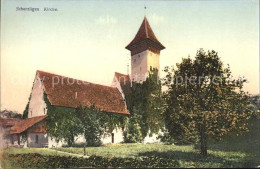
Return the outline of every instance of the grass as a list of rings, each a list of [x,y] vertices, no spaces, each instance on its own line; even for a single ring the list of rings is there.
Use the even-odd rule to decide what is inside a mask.
[[[8,148],[4,149],[0,149],[0,153],[3,152],[1,153],[16,154],[20,154],[37,153],[43,155],[54,155],[65,156],[69,156],[69,154],[54,150],[55,149],[41,148]]]
[[[238,136],[234,133],[223,138],[223,140],[219,142],[214,141],[210,140],[208,147],[208,155],[206,158],[200,155],[199,150],[195,148],[191,145],[185,146],[172,145],[156,144],[124,144],[112,145],[101,147],[90,147],[86,148],[87,155],[95,155],[109,157],[123,157],[152,156],[156,156],[169,158],[173,158],[179,160],[181,167],[197,167],[195,168],[204,167],[256,167],[260,165],[260,119],[254,119],[249,122],[249,132]],[[63,151],[78,154],[83,154],[84,151],[83,148],[59,148],[56,150]]]
[[[130,157],[151,156],[155,156],[160,157],[177,159],[180,163],[182,167],[197,167],[195,168],[205,167],[255,167],[260,164],[259,157],[254,154],[234,151],[230,151],[209,150],[206,158],[200,155],[200,151],[191,146],[166,145],[157,143],[155,144],[126,144],[112,145],[101,147],[90,147],[86,148],[87,155],[95,155],[109,157]],[[59,151],[62,151],[79,154],[83,154],[83,148],[58,148]]]
[[[180,167],[213,168],[220,168],[240,167],[247,168],[256,167],[260,165],[260,126],[259,119],[250,123],[250,132],[239,136],[235,135],[237,134],[230,135],[225,138],[220,142],[209,141],[211,142],[208,146],[208,156],[206,157],[201,156],[199,150],[191,145],[182,146],[178,145],[166,145],[161,143],[151,144],[115,144],[99,147],[87,147],[86,152],[88,156],[94,155],[106,157],[119,157],[123,158],[132,157],[130,158],[141,157],[154,156],[158,157],[176,159],[180,163]],[[84,151],[85,150],[82,148],[73,148],[57,148],[53,149],[39,148],[30,148],[18,149],[14,148],[4,149],[0,150],[5,153],[12,154],[17,154],[36,153],[44,155],[49,155],[68,156],[70,155],[62,152],[64,152],[76,154],[83,155]]]
[[[11,161],[2,157],[4,153],[5,154],[17,155],[20,154],[39,154],[45,156],[60,156],[60,157],[64,156],[69,157],[69,156],[76,157],[80,157],[77,155],[72,155],[65,152],[57,151],[52,149],[44,148],[0,148],[0,167],[13,169],[14,167]],[[30,163],[30,161],[27,162]]]
[[[194,167],[198,168],[203,167],[255,167],[260,164],[260,157],[253,153],[249,153],[236,151],[228,151],[214,150],[210,149],[206,158],[200,155],[200,151],[191,146],[166,145],[157,143],[158,144],[123,144],[111,145],[100,147],[90,147],[86,148],[87,155],[94,155],[108,157],[124,157],[122,158],[131,157],[150,156],[154,156],[166,158],[172,158],[178,160],[182,167]],[[60,156],[67,155],[59,151],[61,151],[83,155],[83,148],[57,148],[54,150],[43,148],[26,148],[22,149],[11,148],[2,150],[4,153],[13,154],[17,154],[36,153],[44,155],[56,155]]]

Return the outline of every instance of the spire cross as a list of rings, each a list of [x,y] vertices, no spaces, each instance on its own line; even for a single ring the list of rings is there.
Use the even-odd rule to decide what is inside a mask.
[[[144,6],[145,14],[146,16],[146,9],[147,9],[146,5]]]

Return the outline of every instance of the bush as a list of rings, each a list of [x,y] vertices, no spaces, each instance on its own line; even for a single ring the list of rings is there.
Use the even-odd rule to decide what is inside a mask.
[[[165,131],[164,135],[160,135],[159,134],[158,139],[162,140],[160,141],[167,145],[170,145],[176,143],[173,141],[175,141],[173,137],[168,134],[170,133],[166,132]]]
[[[4,161],[8,160],[12,166],[7,166],[13,168],[64,168],[87,167],[104,168],[113,167],[136,168],[153,167],[151,168],[160,167],[170,167],[170,168],[174,167],[178,167],[180,166],[178,161],[173,159],[166,158],[152,157],[127,158],[118,158],[114,157],[112,158],[97,156],[91,156],[88,158],[80,158],[68,156],[48,156],[42,155],[35,153],[29,154],[4,154]],[[4,165],[3,163],[3,167],[5,167]]]
[[[128,123],[127,127],[124,133],[124,142],[127,143],[135,143],[142,142],[143,140],[141,129],[140,125],[136,121],[136,116],[138,116],[134,114],[130,119]]]

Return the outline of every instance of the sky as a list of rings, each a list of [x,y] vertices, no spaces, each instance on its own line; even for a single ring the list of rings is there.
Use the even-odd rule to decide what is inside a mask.
[[[111,85],[113,77],[115,72],[127,73],[127,67],[130,57],[130,52],[124,48],[133,39],[139,28],[145,15],[158,39],[167,48],[161,51],[160,62],[160,67],[176,65],[184,56],[194,58],[198,49],[202,48],[206,51],[211,50],[217,51],[225,66],[229,64],[234,77],[244,76],[249,80],[244,89],[251,94],[259,94],[259,1],[255,0],[221,1],[223,0],[205,1],[201,0],[187,1],[75,1],[47,1],[1,0],[1,110],[6,109],[22,113],[28,101],[36,71],[40,70],[104,85]],[[16,11],[16,7],[31,8],[40,8],[39,12],[23,11]],[[58,8],[57,12],[43,11],[43,7]],[[148,7],[145,11],[144,6]]]

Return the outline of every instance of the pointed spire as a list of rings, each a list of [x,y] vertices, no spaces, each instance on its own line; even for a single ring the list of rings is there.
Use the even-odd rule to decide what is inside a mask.
[[[149,41],[151,41],[152,42],[148,44],[154,44],[152,45],[160,50],[161,50],[165,48],[159,41],[156,37],[146,17],[147,16],[145,16],[143,21],[135,37],[126,47],[126,49],[130,50],[136,46],[138,44],[142,42]]]

